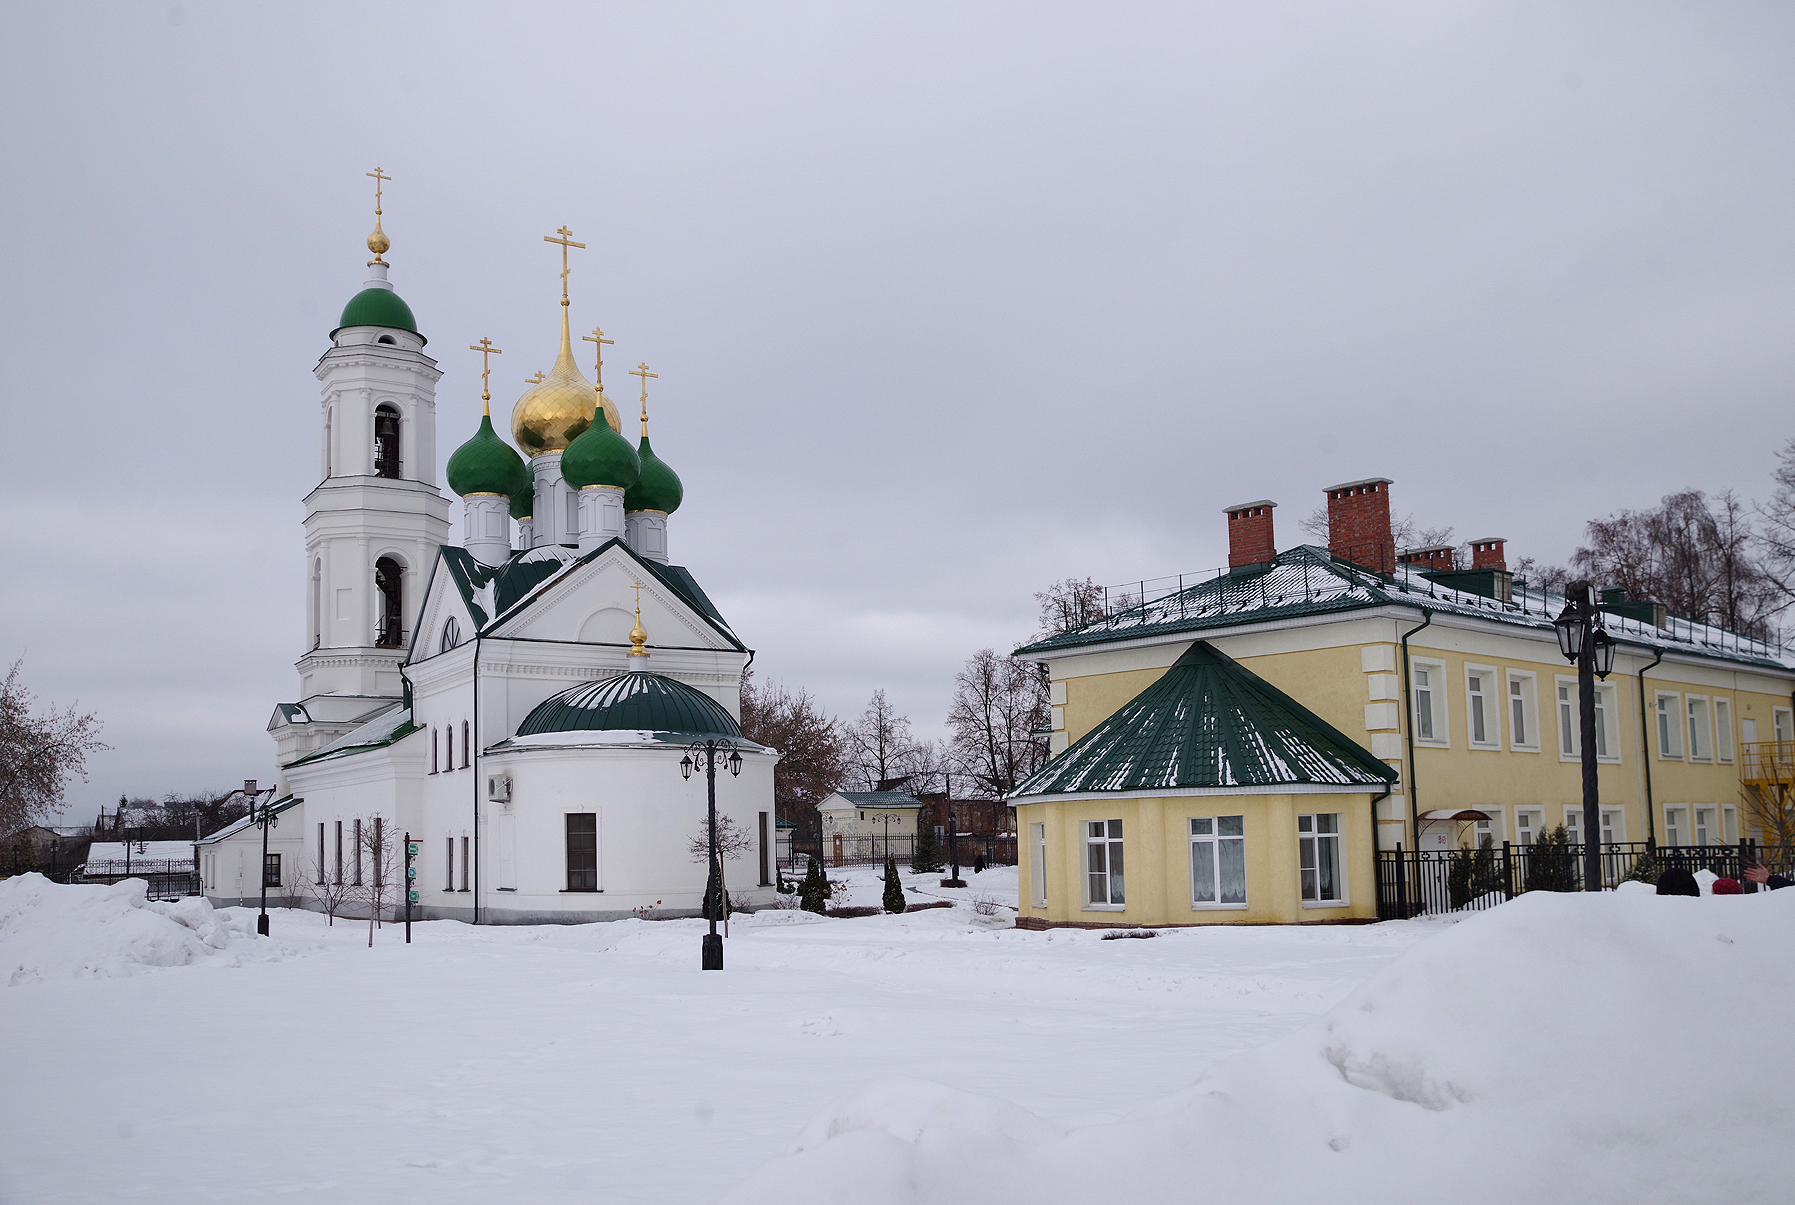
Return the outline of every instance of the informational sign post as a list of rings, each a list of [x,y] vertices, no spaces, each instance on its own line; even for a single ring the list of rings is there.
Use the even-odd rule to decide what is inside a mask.
[[[405,943],[411,944],[412,906],[420,900],[416,886],[417,870],[414,861],[419,852],[419,844],[411,840],[407,831],[404,841],[404,866],[406,895],[405,906]]]

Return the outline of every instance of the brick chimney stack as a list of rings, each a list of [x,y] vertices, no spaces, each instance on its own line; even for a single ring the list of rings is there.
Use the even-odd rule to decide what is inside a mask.
[[[1390,573],[1396,564],[1390,516],[1389,495],[1390,478],[1374,478],[1344,483],[1326,488],[1330,555],[1382,573]]]
[[[1399,564],[1414,565],[1425,570],[1454,570],[1454,559],[1455,545],[1435,545],[1405,549],[1398,557]]]
[[[1277,503],[1267,500],[1259,500],[1226,508],[1229,540],[1229,568],[1234,568],[1272,562],[1276,555],[1272,512]]]
[[[1471,541],[1473,569],[1490,569],[1506,572],[1508,567],[1505,558],[1505,539],[1498,537],[1488,537]]]

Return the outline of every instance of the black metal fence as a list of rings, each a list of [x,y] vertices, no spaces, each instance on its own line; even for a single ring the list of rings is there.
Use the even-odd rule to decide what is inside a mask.
[[[1570,891],[1584,890],[1583,845],[1519,845],[1504,841],[1500,846],[1446,851],[1392,850],[1378,853],[1378,918],[1403,919],[1424,915],[1490,908],[1531,890]],[[1744,868],[1761,863],[1779,874],[1795,869],[1795,847],[1767,847],[1743,840],[1736,845],[1662,847],[1646,842],[1602,844],[1600,852],[1604,888],[1612,888],[1633,874],[1641,858],[1649,853],[1660,871],[1675,867],[1693,872],[1703,870],[1741,881],[1748,893],[1757,887],[1743,879]]]
[[[113,884],[128,878],[146,880],[148,894],[151,898],[164,899],[201,894],[200,880],[193,859],[142,859],[73,863],[48,857],[34,858],[29,851],[8,851],[0,860],[0,878],[27,873],[39,873],[57,883]]]
[[[829,834],[820,840],[793,839],[788,848],[781,846],[781,869],[803,872],[810,858],[819,858],[826,867],[855,865],[882,864],[889,853],[901,866],[907,867],[913,861],[915,837],[909,835],[886,837],[881,835]],[[959,865],[969,868],[981,854],[987,865],[1015,865],[1017,860],[1017,839],[1013,836],[974,836],[962,834],[955,841]],[[949,840],[943,837],[936,841],[936,853],[944,865],[950,861]]]

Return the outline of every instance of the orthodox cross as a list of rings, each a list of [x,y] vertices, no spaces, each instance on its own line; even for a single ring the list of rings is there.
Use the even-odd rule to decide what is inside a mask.
[[[560,275],[563,287],[563,305],[568,305],[567,280],[569,274],[568,257],[568,248],[584,249],[586,244],[570,240],[572,231],[564,225],[555,232],[561,237],[544,236],[544,241],[561,245],[562,249],[563,268]]]
[[[643,434],[646,435],[647,414],[646,410],[647,382],[649,378],[658,378],[658,374],[649,371],[646,362],[640,362],[637,370],[631,370],[630,375],[635,375],[641,378],[641,402],[642,406],[641,419],[643,426]]]
[[[492,346],[488,337],[483,337],[476,345],[470,345],[470,350],[481,351],[483,359],[482,380],[482,397],[485,408],[484,413],[490,414],[489,404],[490,400],[489,385],[490,362],[489,358],[491,354],[502,354],[502,350]]]
[[[382,253],[390,248],[390,241],[381,229],[382,201],[382,186],[384,182],[390,181],[391,177],[386,176],[378,166],[373,173],[363,173],[368,177],[376,179],[376,221],[374,230],[367,240],[368,247],[374,254],[374,262],[383,264]]]
[[[583,337],[584,341],[594,342],[596,345],[595,382],[597,392],[602,393],[602,349],[604,345],[614,345],[614,340],[606,338],[601,328],[595,328],[591,334]]]
[[[545,378],[545,373],[539,370],[533,377],[525,378],[526,383],[535,384],[540,384]]]
[[[382,212],[381,205],[383,183],[391,181],[391,177],[384,175],[382,169],[377,167],[374,172],[364,174],[370,178],[376,179],[377,194],[376,203],[376,217],[380,216]]]

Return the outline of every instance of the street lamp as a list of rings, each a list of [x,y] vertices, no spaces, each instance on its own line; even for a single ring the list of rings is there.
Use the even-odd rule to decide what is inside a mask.
[[[739,776],[743,762],[740,750],[733,741],[726,739],[710,739],[691,744],[680,762],[682,774],[688,781],[697,765],[702,764],[707,780],[707,796],[709,873],[705,893],[705,910],[709,919],[709,931],[702,941],[701,970],[723,970],[723,944],[717,930],[717,915],[724,902],[712,898],[710,884],[715,883],[719,897],[723,893],[718,843],[715,788],[717,763],[721,755],[732,776]]]
[[[1605,631],[1593,584],[1585,580],[1574,581],[1566,588],[1566,607],[1554,622],[1561,653],[1578,668],[1584,843],[1585,885],[1587,891],[1602,890],[1599,799],[1596,756],[1595,677],[1606,678],[1612,670],[1616,648],[1615,640]]]
[[[261,805],[259,817],[255,822],[260,825],[262,832],[262,856],[260,872],[260,911],[257,924],[258,935],[269,936],[269,920],[267,912],[267,901],[268,831],[271,826],[278,826],[278,819],[273,810],[271,797],[267,802]],[[252,817],[257,815],[252,804]]]

